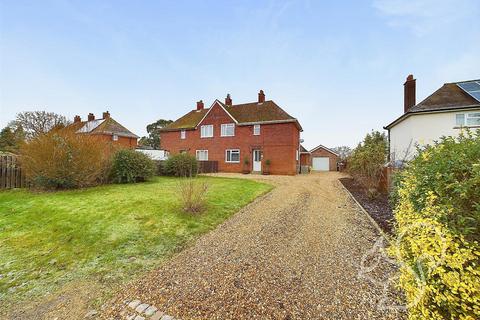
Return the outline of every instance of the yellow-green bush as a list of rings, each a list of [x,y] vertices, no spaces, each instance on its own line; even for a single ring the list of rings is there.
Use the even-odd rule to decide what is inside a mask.
[[[409,319],[480,319],[480,250],[479,243],[480,233],[479,229],[480,217],[480,132],[473,134],[468,133],[457,138],[442,138],[438,143],[420,150],[418,156],[408,164],[407,168],[400,174],[394,195],[397,239],[390,248],[390,252],[400,262],[400,273],[399,284],[406,294]]]

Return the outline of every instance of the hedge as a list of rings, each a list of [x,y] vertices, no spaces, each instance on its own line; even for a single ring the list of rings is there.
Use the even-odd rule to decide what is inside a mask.
[[[400,272],[399,285],[404,289],[408,305],[408,319],[480,319],[480,249],[479,245],[480,235],[479,227],[480,217],[480,130],[476,134],[466,133],[457,138],[445,137],[433,145],[419,150],[418,156],[410,162],[397,179],[397,187],[394,193],[397,240],[390,249],[390,253],[400,262]]]

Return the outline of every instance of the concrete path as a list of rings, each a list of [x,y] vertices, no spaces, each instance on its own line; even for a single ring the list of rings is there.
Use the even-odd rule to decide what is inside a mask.
[[[277,185],[271,193],[249,205],[217,228],[199,239],[196,243],[141,279],[122,288],[100,316],[104,318],[126,319],[132,316],[149,319],[153,317],[134,310],[127,305],[135,300],[136,307],[140,303],[177,319],[402,319],[402,314],[380,307],[391,304],[396,295],[382,285],[395,269],[391,265],[372,259],[372,248],[380,236],[368,219],[351,200],[338,181],[341,174],[328,172],[294,177],[239,175],[222,175],[262,180]],[[372,271],[365,268],[375,266]]]

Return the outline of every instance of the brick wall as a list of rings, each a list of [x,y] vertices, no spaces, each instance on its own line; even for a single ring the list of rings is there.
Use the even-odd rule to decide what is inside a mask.
[[[128,137],[118,136],[118,140],[113,142],[112,135],[102,134],[98,134],[94,136],[96,136],[100,139],[104,141],[111,142],[113,146],[118,146],[126,148],[135,149],[137,146],[137,139]]]
[[[172,154],[180,153],[183,149],[190,154],[195,156],[197,150],[208,150],[209,160],[218,161],[219,171],[224,172],[242,172],[244,165],[244,160],[246,156],[249,161],[248,170],[251,171],[253,164],[253,149],[261,149],[263,154],[262,163],[262,168],[265,169],[264,161],[268,159],[271,161],[270,174],[281,174],[292,175],[296,174],[297,166],[296,153],[299,147],[300,132],[294,123],[275,124],[261,125],[261,132],[259,136],[253,135],[253,126],[235,126],[235,136],[231,137],[221,137],[221,124],[234,123],[228,114],[216,104],[211,111],[196,130],[186,130],[186,139],[180,139],[180,131],[161,132],[161,149],[167,150]],[[228,163],[225,161],[226,155],[225,156],[226,149],[240,149],[240,163]],[[200,138],[200,125],[211,125],[214,127],[213,132],[214,138]]]

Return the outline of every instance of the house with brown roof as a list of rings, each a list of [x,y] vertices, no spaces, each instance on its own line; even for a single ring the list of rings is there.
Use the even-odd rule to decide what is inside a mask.
[[[70,126],[70,128],[74,129],[77,134],[85,134],[94,135],[104,141],[110,142],[114,145],[120,146],[133,149],[137,147],[137,139],[140,138],[111,117],[109,112],[107,110],[100,119],[96,119],[94,113],[89,113],[86,121],[82,121],[81,117],[77,114],[74,118],[74,122]]]
[[[233,104],[231,96],[227,95],[224,103],[216,99],[209,108],[205,108],[203,101],[197,102],[196,109],[189,112],[164,128],[160,129],[161,148],[171,154],[182,153],[188,153],[194,155],[200,161],[217,161],[219,171],[226,172],[263,172],[267,171],[273,174],[295,175],[299,170],[300,150],[300,133],[302,128],[298,120],[290,115],[272,100],[265,100],[265,93],[260,89],[257,101],[249,103]]]
[[[447,83],[416,105],[416,80],[409,74],[404,85],[404,113],[384,128],[388,130],[390,162],[394,163],[400,161],[411,159],[416,154],[416,146],[423,146],[432,143],[443,136],[456,136],[466,128],[476,129],[480,127],[480,80],[475,80]]]

